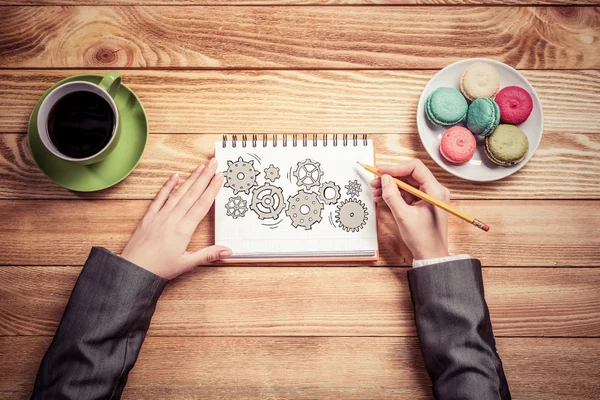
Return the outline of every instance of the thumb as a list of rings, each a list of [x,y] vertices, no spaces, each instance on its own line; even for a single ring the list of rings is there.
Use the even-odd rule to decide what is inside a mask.
[[[213,245],[194,252],[189,252],[187,255],[187,261],[191,266],[204,265],[212,263],[219,260],[228,258],[232,256],[232,251],[228,247],[224,246]]]
[[[383,175],[381,180],[382,182],[382,197],[392,212],[392,213],[397,221],[401,214],[408,206],[402,197],[398,187],[394,182],[392,178],[388,175]]]

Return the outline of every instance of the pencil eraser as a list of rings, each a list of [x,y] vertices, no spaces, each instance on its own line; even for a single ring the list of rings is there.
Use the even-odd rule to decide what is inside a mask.
[[[484,224],[482,229],[487,232],[488,232],[490,228],[489,227],[487,224]]]

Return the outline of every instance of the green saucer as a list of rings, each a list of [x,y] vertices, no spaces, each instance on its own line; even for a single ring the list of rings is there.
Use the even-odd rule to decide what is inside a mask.
[[[47,90],[38,101],[31,114],[28,127],[29,147],[35,161],[44,174],[54,182],[68,189],[81,192],[88,192],[101,190],[116,184],[129,175],[139,162],[143,154],[148,138],[148,124],[145,111],[138,97],[125,85],[121,84],[114,99],[118,109],[121,122],[121,136],[116,147],[107,158],[97,163],[89,165],[77,165],[61,159],[55,156],[45,148],[40,139],[37,127],[37,117],[41,103],[52,90],[59,86],[72,81],[85,81],[98,84],[104,76],[95,74],[85,74],[69,77],[57,83]]]

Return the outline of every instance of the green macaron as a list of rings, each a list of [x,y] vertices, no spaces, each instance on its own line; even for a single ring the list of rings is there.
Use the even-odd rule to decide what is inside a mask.
[[[498,126],[500,121],[500,111],[498,106],[492,98],[478,98],[473,101],[468,108],[467,117],[467,128],[474,134],[486,137],[492,134]]]
[[[457,89],[446,87],[440,87],[431,93],[427,99],[425,107],[426,117],[433,123],[437,125],[447,127],[455,125],[462,121],[466,116],[468,108],[467,102],[463,95]]]
[[[529,150],[529,144],[528,139],[524,132],[514,125],[500,124],[492,134],[486,138],[484,147],[485,153],[490,160],[495,163],[502,166],[512,166],[522,161],[526,156]]]

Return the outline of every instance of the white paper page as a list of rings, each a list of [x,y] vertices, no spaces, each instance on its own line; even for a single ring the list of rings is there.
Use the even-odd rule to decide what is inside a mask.
[[[335,148],[331,141],[325,147],[320,140],[315,148],[310,140],[305,148],[299,140],[297,147],[293,147],[290,140],[285,148],[279,142],[277,147],[273,147],[270,141],[265,148],[260,141],[255,148],[249,143],[245,148],[238,142],[234,149],[229,141],[224,149],[221,142],[216,142],[216,154],[220,171],[228,171],[228,161],[234,166],[227,175],[235,177],[230,179],[229,186],[252,182],[252,178],[244,175],[234,174],[233,170],[252,175],[253,169],[260,173],[256,177],[256,184],[247,191],[236,192],[228,186],[227,179],[215,202],[215,244],[231,247],[235,258],[349,257],[354,256],[373,257],[377,249],[377,234],[375,208],[369,185],[374,176],[358,165],[357,161],[373,165],[373,147],[370,139],[366,146],[361,139],[355,147],[351,140],[345,147],[340,140]],[[301,189],[316,195],[309,195],[308,203],[319,195],[319,186],[314,186],[307,190],[305,186],[297,186],[296,169],[304,184],[332,182],[339,186],[341,198],[334,204],[323,204],[321,209],[319,203],[324,203],[323,198],[309,208],[303,207],[300,214],[291,209],[289,213],[297,215],[294,219],[286,214],[290,200],[297,203],[298,211],[301,204],[297,201],[306,202],[306,194],[295,197]],[[255,206],[265,219],[260,219],[258,213],[251,209],[253,195],[266,183],[273,186],[261,192]],[[265,179],[265,171],[270,165],[279,168],[279,178],[272,182]],[[355,179],[360,190],[358,197],[351,198],[345,186]],[[323,173],[319,180],[318,170],[313,170],[317,165],[308,163],[299,168],[299,164],[307,159],[319,163],[318,167]],[[283,209],[268,199],[277,200],[280,187],[284,200]],[[337,219],[337,212],[348,199],[354,203],[343,206],[342,219]],[[312,215],[321,216],[321,221],[313,224],[307,218]],[[331,189],[325,192],[328,199],[335,198],[335,192]],[[243,217],[233,218],[232,214],[241,212],[247,208]],[[344,221],[352,227],[342,229],[340,221]],[[355,207],[360,207],[366,211],[365,219],[361,219],[363,212]],[[271,218],[280,208],[281,212],[275,220]],[[234,203],[230,198],[239,198]],[[244,178],[236,181],[235,176]],[[238,201],[245,200],[245,206]]]

